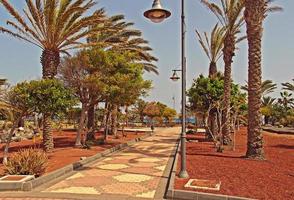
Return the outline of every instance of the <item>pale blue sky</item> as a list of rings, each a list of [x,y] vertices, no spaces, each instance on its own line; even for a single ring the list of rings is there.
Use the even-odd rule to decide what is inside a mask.
[[[152,100],[161,101],[172,106],[172,96],[175,95],[176,99],[176,107],[180,108],[180,82],[175,83],[170,81],[171,70],[180,66],[180,0],[162,0],[162,4],[172,12],[172,16],[166,21],[160,24],[154,24],[150,22],[143,17],[143,12],[151,7],[152,0],[100,0],[96,8],[105,7],[108,14],[125,14],[127,20],[135,22],[135,27],[143,31],[145,39],[149,40],[151,46],[154,50],[154,54],[160,59],[158,64],[160,75],[146,74],[146,78],[153,80],[154,88],[147,100]],[[275,2],[284,8],[284,12],[272,14],[266,19],[263,45],[263,79],[273,79],[277,83],[288,81],[294,77],[294,6],[294,0],[280,0]],[[41,50],[34,46],[0,34],[0,77],[8,78],[11,83],[15,83],[27,79],[32,79],[41,77],[41,66],[39,61],[41,53]],[[188,81],[187,86],[189,87],[193,79],[201,73],[208,74],[208,60],[200,48],[195,36],[195,28],[201,31],[209,31],[216,22],[216,18],[197,0],[186,0],[187,34],[187,55]],[[247,45],[245,40],[239,47],[240,47],[234,59],[233,68],[233,79],[237,82],[243,84],[247,78]],[[9,16],[5,13],[3,8],[0,8],[0,24],[2,27]],[[24,0],[10,0],[17,8],[21,8],[24,4]],[[222,61],[217,65],[222,69]]]

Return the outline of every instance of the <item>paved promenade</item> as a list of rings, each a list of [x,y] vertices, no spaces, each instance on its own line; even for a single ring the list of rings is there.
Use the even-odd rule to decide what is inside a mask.
[[[13,200],[8,196],[21,197],[26,200],[37,199],[41,199],[45,197],[57,200],[60,199],[99,199],[108,200],[141,199],[163,199],[163,197],[169,173],[169,169],[171,164],[170,160],[178,137],[180,132],[180,128],[167,128],[165,129],[160,129],[152,136],[147,138],[120,152],[113,154],[98,161],[90,166],[75,172],[75,173],[56,183],[46,185],[41,187],[30,193],[17,193],[9,195],[6,192],[7,198],[0,198],[2,200]]]

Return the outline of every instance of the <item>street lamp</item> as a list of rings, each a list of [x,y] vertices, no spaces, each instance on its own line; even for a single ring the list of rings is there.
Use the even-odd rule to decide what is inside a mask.
[[[185,36],[186,32],[185,21],[185,1],[181,0],[181,42],[182,46],[181,51],[181,58],[182,66],[181,64],[182,80],[182,122],[181,143],[181,170],[179,174],[180,179],[181,178],[188,178],[188,174],[186,168],[186,66],[185,45]],[[172,14],[167,10],[163,9],[161,5],[160,0],[154,0],[152,7],[153,8],[149,10],[145,12],[144,11],[144,16],[149,19],[153,22],[158,23],[169,17]],[[175,78],[171,80],[178,80],[179,78],[180,77],[172,76]],[[174,75],[176,75],[176,71],[174,71]]]
[[[173,81],[178,81],[180,78],[177,73],[178,71],[182,71],[180,70],[171,70],[173,71],[173,75],[169,78]]]
[[[167,10],[163,9],[161,4],[160,0],[154,0],[152,7],[153,8],[144,12],[144,16],[149,19],[153,22],[155,23],[159,23],[163,21],[165,19],[171,16],[171,13]]]

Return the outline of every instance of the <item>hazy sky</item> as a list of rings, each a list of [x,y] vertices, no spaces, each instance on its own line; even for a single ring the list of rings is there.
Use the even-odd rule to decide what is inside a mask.
[[[163,6],[172,12],[172,16],[166,21],[160,24],[153,24],[143,17],[143,12],[151,7],[153,0],[100,0],[96,8],[104,7],[109,15],[120,14],[125,14],[127,20],[135,22],[135,27],[143,31],[144,37],[149,41],[151,46],[154,50],[154,54],[159,58],[158,66],[160,75],[146,74],[145,77],[153,81],[154,88],[147,100],[161,101],[171,106],[173,105],[172,96],[175,95],[177,110],[180,106],[180,82],[170,82],[171,70],[175,68],[179,68],[181,62],[180,49],[180,0],[162,0]],[[288,81],[294,77],[294,0],[278,0],[274,1],[284,8],[283,12],[271,14],[266,20],[263,44],[263,79],[273,79],[278,84]],[[14,83],[27,79],[41,78],[41,70],[40,59],[41,51],[39,48],[4,35],[0,33],[0,76],[9,79],[9,82]],[[188,77],[187,87],[190,87],[192,80],[201,73],[207,75],[209,63],[198,43],[195,36],[195,28],[201,31],[210,31],[217,21],[215,17],[200,3],[200,0],[186,0],[187,34],[187,62]],[[233,69],[233,79],[237,82],[243,84],[247,78],[247,40],[239,45],[239,50],[234,58]],[[2,7],[0,7],[0,25],[4,27],[6,19],[10,18]],[[18,8],[23,8],[25,0],[10,0],[10,2]],[[223,70],[223,63],[219,61],[218,65],[219,69]]]

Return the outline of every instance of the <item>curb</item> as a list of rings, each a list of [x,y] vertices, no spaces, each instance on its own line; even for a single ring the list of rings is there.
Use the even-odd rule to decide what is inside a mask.
[[[168,188],[166,194],[166,199],[177,200],[253,200],[250,198],[241,197],[235,196],[223,195],[219,194],[207,193],[193,191],[179,190],[174,188],[175,178],[176,177],[178,160],[180,149],[180,142],[179,140],[178,144],[174,158],[172,169],[170,173],[170,177],[168,183]]]
[[[69,174],[96,161],[101,158],[106,156],[112,153],[120,151],[144,139],[153,135],[155,133],[148,133],[143,136],[136,138],[125,143],[120,144],[115,146],[111,148],[96,154],[83,160],[70,164],[62,168],[49,173],[48,174],[27,182],[17,183],[13,182],[9,183],[0,183],[0,191],[31,191],[35,188],[38,187],[55,179],[59,179],[59,178]]]
[[[285,130],[278,128],[264,127],[262,127],[262,130],[273,133],[280,134],[285,134],[294,135],[294,129],[290,130],[284,129]]]
[[[164,197],[165,199],[166,195],[166,192],[168,188],[169,183],[172,169],[173,169],[174,162],[175,160],[174,158],[177,153],[178,143],[179,145],[180,135],[176,140],[175,145],[174,143],[173,148],[169,156],[169,159],[166,165],[166,167],[164,171],[163,172],[162,177],[159,184],[155,194],[154,196],[154,200],[160,199],[160,200]]]

